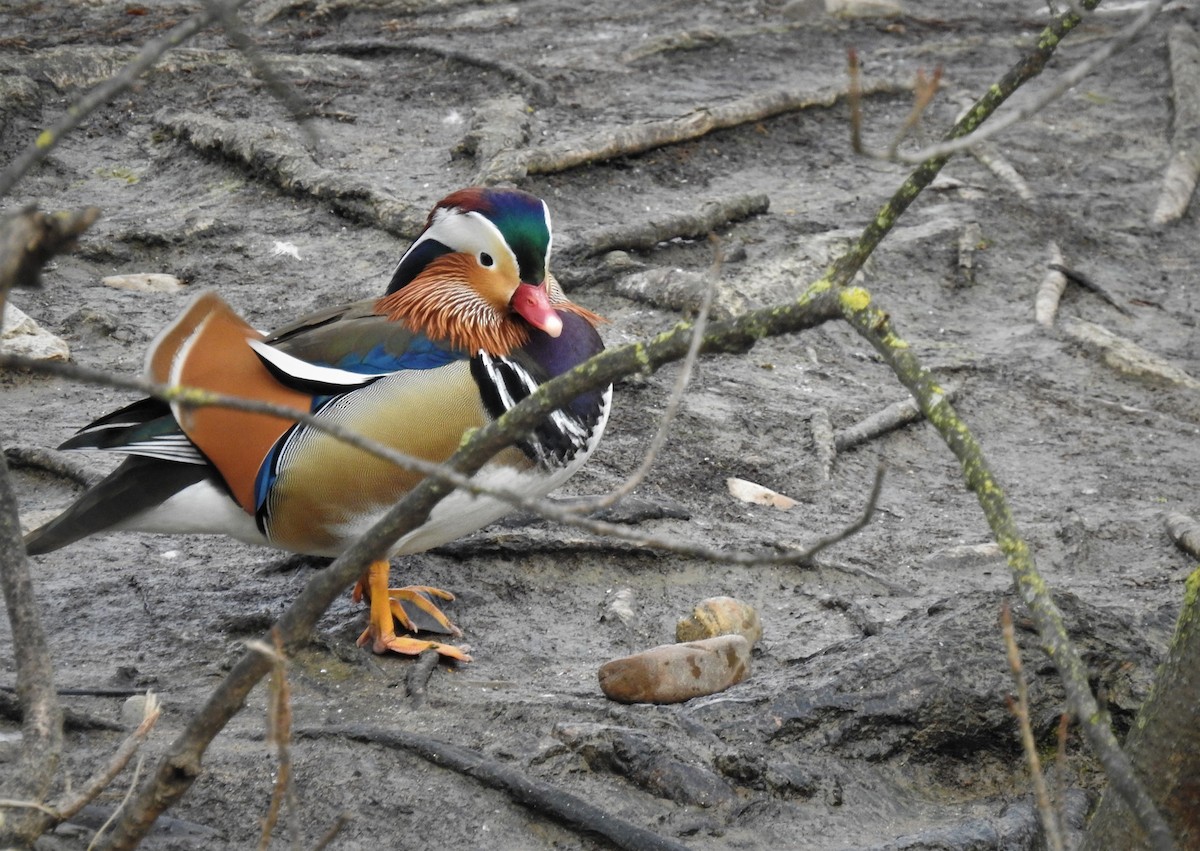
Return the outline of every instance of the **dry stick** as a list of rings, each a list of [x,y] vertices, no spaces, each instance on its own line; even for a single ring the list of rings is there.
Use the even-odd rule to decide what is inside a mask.
[[[843,285],[851,280],[903,212],[936,176],[952,154],[962,146],[950,147],[977,130],[1018,88],[1041,73],[1063,38],[1080,23],[1079,16],[1070,11],[1052,22],[1040,36],[1036,47],[1025,55],[966,112],[946,135],[947,141],[924,159],[866,228],[854,246],[836,262],[828,276],[835,284]],[[1085,0],[1084,5],[1090,9],[1098,5],[1099,0]]]
[[[832,473],[832,469],[837,452],[835,434],[828,411],[823,408],[815,408],[810,417],[810,431],[821,476],[823,481],[830,481]]]
[[[129,786],[119,805],[109,816],[96,832],[88,846],[86,851],[92,851],[101,840],[101,838],[122,811],[130,799],[140,777],[144,759],[140,758],[135,766],[134,773]]]
[[[1181,22],[1170,29],[1168,36],[1174,115],[1172,137],[1172,155],[1163,178],[1162,190],[1152,217],[1153,224],[1164,224],[1177,220],[1186,212],[1200,175],[1200,46],[1195,29]]]
[[[572,511],[589,514],[610,507],[629,494],[645,479],[665,444],[671,426],[675,419],[692,376],[723,265],[723,254],[714,237],[716,249],[708,280],[699,310],[694,320],[688,349],[654,435],[646,448],[639,466],[619,485],[604,496],[572,506]]]
[[[1172,541],[1181,549],[1193,558],[1200,559],[1200,524],[1194,519],[1181,513],[1171,513],[1165,519],[1165,528]]]
[[[714,131],[766,119],[790,112],[816,107],[831,107],[846,94],[845,90],[831,90],[816,94],[798,92],[790,89],[759,93],[716,106],[699,108],[680,118],[653,121],[530,149],[520,157],[525,174],[548,174],[564,171],[591,163],[644,152],[656,148],[693,140]],[[890,83],[874,83],[864,90],[865,95],[897,91],[898,87]]]
[[[845,429],[839,430],[834,434],[834,445],[838,453],[845,452],[891,431],[923,419],[923,415],[916,401],[911,397],[896,402]],[[948,399],[955,399],[960,389],[959,385],[948,385],[945,391]]]
[[[80,125],[93,112],[132,86],[140,75],[154,65],[164,54],[214,22],[218,14],[209,7],[178,25],[161,37],[145,44],[133,60],[112,77],[99,84],[71,105],[55,124],[41,133],[33,145],[17,156],[0,175],[0,198],[5,197],[22,177],[43,161],[65,135]],[[231,12],[246,4],[250,0],[232,0],[228,7]]]
[[[666,214],[648,221],[641,221],[604,229],[585,236],[582,251],[585,258],[616,249],[648,250],[663,242],[676,238],[699,238],[713,233],[727,224],[766,212],[769,207],[769,197],[762,193],[746,193],[705,201],[696,210]]]
[[[943,67],[939,64],[930,77],[926,77],[923,69],[918,69],[913,89],[913,104],[909,114],[896,134],[888,148],[888,156],[893,157],[904,139],[916,128],[925,112],[939,90],[943,71]]]
[[[1051,240],[1047,246],[1050,262],[1035,297],[1035,322],[1049,329],[1053,327],[1059,304],[1068,280],[1061,270],[1064,259],[1057,241]]]
[[[110,758],[107,765],[85,783],[81,790],[68,799],[56,803],[53,808],[57,813],[56,823],[60,823],[71,818],[103,792],[122,771],[147,738],[161,715],[161,707],[157,698],[152,692],[147,691],[142,720],[137,728],[125,740]]]
[[[0,581],[13,640],[17,697],[22,713],[22,739],[17,763],[0,780],[0,796],[24,800],[41,800],[49,790],[61,758],[63,739],[63,711],[54,689],[54,668],[41,620],[22,540],[18,506],[4,458],[0,455]],[[52,255],[73,245],[75,238],[95,220],[97,213],[92,207],[77,213],[65,213],[52,217],[27,209],[6,217],[0,225],[0,318],[1,322],[11,287],[37,285],[41,267]],[[16,818],[0,818],[0,845],[29,845],[53,823],[45,812],[34,809]]]
[[[1027,203],[1033,203],[1036,199],[1035,194],[1023,177],[1016,169],[992,144],[981,143],[970,148],[970,153],[981,163],[1003,182],[1007,184],[1021,200]]]
[[[99,218],[99,209],[88,207],[76,212],[65,212],[54,214],[42,213],[31,206],[0,217],[0,314],[2,314],[8,291],[14,287],[37,288],[41,286],[40,276],[42,268],[51,257],[72,249],[78,237]]]
[[[1065,336],[1086,349],[1100,355],[1106,365],[1120,372],[1200,392],[1200,381],[1161,356],[1146,349],[1136,343],[1097,324],[1074,318],[1067,318],[1059,325]]]
[[[375,728],[361,725],[301,729],[298,733],[307,736],[338,736],[411,752],[441,767],[468,775],[489,787],[505,792],[513,799],[539,813],[550,815],[575,831],[602,836],[618,848],[634,851],[687,851],[686,846],[621,819],[576,796],[469,749],[412,732]]]
[[[482,428],[444,466],[462,475],[471,475],[517,436],[534,428],[546,415],[587,390],[600,389],[623,375],[654,370],[683,356],[690,344],[690,329],[683,325],[647,343],[637,343],[607,351],[541,387],[498,420]],[[131,849],[146,835],[156,818],[185,794],[201,771],[201,758],[209,743],[241,707],[253,686],[270,671],[270,663],[254,652],[243,656],[167,750],[155,773],[135,796],[106,848]],[[384,556],[393,542],[422,524],[435,504],[454,489],[444,478],[429,476],[330,565],[315,575],[276,623],[286,651],[299,646],[334,599],[366,570],[370,563]],[[830,291],[807,293],[788,305],[757,310],[730,321],[711,325],[701,350],[708,352],[742,352],[763,338],[815,327],[837,316],[838,304]]]
[[[272,629],[273,646],[260,641],[247,642],[247,647],[267,657],[272,665],[269,683],[268,714],[268,740],[275,745],[277,756],[277,776],[267,814],[264,818],[258,848],[263,851],[268,847],[282,806],[286,802],[293,818],[289,820],[291,847],[296,848],[298,842],[294,816],[295,812],[294,789],[292,781],[290,752],[291,728],[291,700],[286,668],[286,659],[278,629]]]
[[[975,260],[976,252],[983,241],[983,234],[981,225],[976,221],[970,221],[965,223],[960,233],[958,241],[958,271],[963,284],[967,286],[972,286],[976,283],[975,272]]]
[[[343,828],[352,818],[352,813],[345,811],[338,815],[334,822],[326,832],[313,846],[312,851],[323,851],[336,838],[338,834]],[[437,655],[435,651],[427,651],[433,653],[433,655]]]
[[[1017,719],[1023,748],[1029,765],[1030,774],[1033,785],[1037,809],[1041,819],[1045,841],[1049,851],[1063,851],[1063,842],[1057,817],[1050,801],[1031,724],[1029,710],[1028,685],[1023,671],[1019,648],[1016,644],[1011,609],[1006,601],[1001,608],[1000,621],[1009,665],[1017,690],[1016,700],[1009,699],[1009,709]]]
[[[64,452],[31,446],[10,446],[4,448],[4,455],[10,466],[17,469],[36,469],[68,480],[85,487],[91,487],[104,477],[93,471]]]

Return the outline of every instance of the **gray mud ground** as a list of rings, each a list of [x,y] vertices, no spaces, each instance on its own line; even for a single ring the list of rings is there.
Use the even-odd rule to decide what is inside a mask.
[[[475,662],[434,671],[423,708],[413,708],[403,685],[411,660],[374,657],[354,647],[365,613],[343,597],[290,668],[297,726],[358,722],[454,740],[695,849],[1033,847],[1025,770],[1004,697],[1011,689],[996,617],[1011,583],[976,502],[934,430],[920,423],[838,456],[826,481],[810,433],[814,411],[841,429],[907,394],[850,328],[833,325],[701,362],[667,448],[638,495],[687,514],[641,521],[644,531],[737,548],[808,542],[842,527],[860,512],[878,461],[890,464],[879,513],[867,530],[826,554],[821,569],[726,567],[603,541],[547,525],[498,527],[393,566],[393,579],[448,588]],[[318,157],[216,30],[206,31],[70,136],[7,202],[104,211],[76,254],[56,260],[41,290],[16,293],[16,304],[70,343],[75,363],[136,375],[149,339],[201,288],[214,288],[259,327],[273,327],[316,307],[377,293],[430,204],[484,168],[462,144],[474,122],[535,148],[782,89],[821,95],[843,87],[846,48],[858,48],[869,80],[909,85],[918,69],[944,65],[946,86],[917,135],[929,141],[1030,45],[1047,18],[1042,2],[910,3],[903,17],[843,21],[790,3],[292,3],[252,3],[243,18],[263,51],[321,114]],[[1034,191],[1029,203],[972,156],[954,159],[872,258],[864,283],[942,380],[962,383],[959,407],[983,442],[1121,728],[1126,727],[1167,644],[1190,564],[1163,534],[1164,512],[1196,512],[1197,391],[1120,374],[1095,353],[1033,323],[1033,297],[1056,239],[1068,264],[1108,289],[1129,315],[1074,285],[1060,314],[1099,323],[1200,376],[1194,279],[1200,256],[1194,214],[1161,231],[1148,224],[1170,148],[1171,112],[1165,32],[1184,12],[1168,12],[1136,43],[1039,116],[995,143]],[[770,212],[719,228],[729,257],[720,274],[727,304],[768,305],[800,292],[902,181],[906,168],[852,156],[844,100],[631,156],[517,182],[549,200],[556,220],[556,269],[580,302],[606,316],[609,345],[648,338],[681,320],[678,310],[620,295],[628,274],[581,250],[593,233],[750,191],[769,195]],[[166,707],[147,752],[164,749],[251,639],[260,635],[320,566],[225,540],[125,535],[93,539],[36,560],[33,568],[62,688],[153,687]],[[332,848],[605,848],[464,777],[406,753],[333,738],[294,743],[296,847],[311,847],[344,812],[350,816]],[[0,10],[0,161],[16,155],[77,96],[194,8],[187,3],[6,2]],[[731,593],[759,607],[765,630],[750,679],[721,695],[671,707],[613,705],[600,695],[595,671],[606,659],[672,639],[675,620],[701,598]],[[149,848],[251,848],[270,797],[277,762],[264,737],[264,687],[207,752],[204,773]],[[113,390],[11,372],[1,376],[0,443],[52,448],[87,421],[131,399]],[[598,494],[633,470],[676,376],[671,369],[620,383],[606,441],[569,491]],[[1051,748],[1063,695],[1018,611],[1039,737]],[[644,269],[704,273],[712,256],[704,241],[677,240],[631,255]],[[1086,23],[1059,50],[1051,75],[1086,56],[1133,15],[1125,4]],[[122,732],[71,729],[65,769],[76,785],[109,755]],[[13,474],[29,516],[66,505],[79,486],[24,467]],[[894,92],[865,99],[867,142],[882,147],[910,109],[909,95]],[[191,281],[181,294],[137,294],[101,285],[104,275],[166,271]],[[800,500],[790,513],[736,502],[725,490],[729,475],[753,480]],[[1074,735],[1068,753],[1070,784],[1095,791],[1099,779]],[[70,709],[118,722],[122,698],[66,697]],[[979,223],[973,286],[958,271],[960,233]],[[620,589],[631,589],[635,619],[627,626],[608,606]],[[8,626],[0,627],[0,677],[13,678]],[[489,157],[505,144],[486,132],[475,147]],[[112,809],[129,776],[98,803]],[[111,458],[84,457],[89,470],[107,470]],[[463,57],[508,61],[518,72]],[[67,831],[61,848],[87,843]]]

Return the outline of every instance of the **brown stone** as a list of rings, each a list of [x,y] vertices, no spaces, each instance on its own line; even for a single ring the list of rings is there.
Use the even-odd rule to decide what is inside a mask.
[[[608,698],[622,703],[676,703],[722,691],[743,680],[750,674],[751,644],[741,635],[724,635],[688,643],[661,645],[631,656],[611,660],[599,668],[600,687]]]

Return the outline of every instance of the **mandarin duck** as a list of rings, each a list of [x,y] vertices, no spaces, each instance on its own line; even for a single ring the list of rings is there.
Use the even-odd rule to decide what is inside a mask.
[[[200,294],[152,343],[145,362],[150,380],[278,403],[345,426],[392,448],[431,462],[444,462],[459,446],[465,433],[501,416],[540,385],[602,351],[597,315],[569,301],[548,269],[552,222],[543,200],[518,190],[473,188],[456,191],[434,206],[424,229],[400,259],[384,296],[314,313],[268,335],[256,330],[213,293]],[[169,533],[215,533],[308,555],[337,556],[423,478],[294,420],[218,407],[187,408],[148,397],[94,421],[59,448],[113,450],[129,457],[55,519],[25,537],[29,555],[45,553],[96,533],[117,530]],[[580,395],[475,474],[475,481],[534,497],[544,496],[579,469],[600,440],[610,409],[611,388]],[[423,610],[448,634],[461,635],[430,598],[453,599],[447,592],[424,587],[389,588],[387,560],[373,563],[355,588],[355,599],[369,598],[369,623],[358,644],[370,643],[376,652],[418,653],[431,648],[451,658],[469,659],[460,647],[396,634],[395,622],[416,633],[412,615]],[[456,491],[439,503],[425,523],[396,542],[389,554],[412,554],[443,544],[481,528],[511,509],[500,499]]]

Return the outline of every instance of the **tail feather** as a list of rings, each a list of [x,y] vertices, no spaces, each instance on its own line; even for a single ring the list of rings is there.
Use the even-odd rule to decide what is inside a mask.
[[[58,517],[24,537],[28,555],[40,555],[68,545],[87,536],[108,530],[121,525],[186,488],[212,475],[211,468],[197,464],[181,463],[140,456],[130,456],[107,477],[86,492]]]

